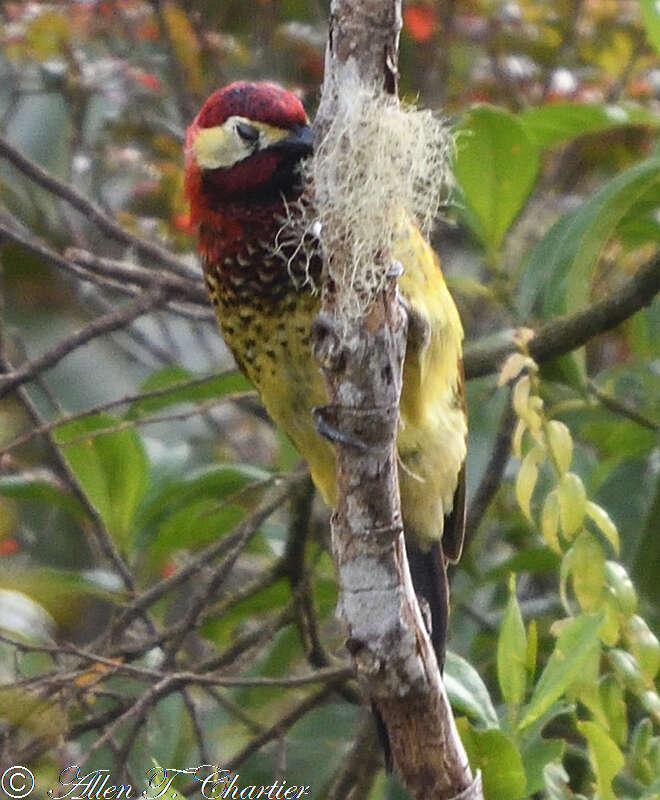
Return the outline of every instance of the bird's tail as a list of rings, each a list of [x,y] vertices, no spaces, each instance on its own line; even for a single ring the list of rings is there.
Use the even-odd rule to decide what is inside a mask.
[[[430,636],[436,655],[439,667],[442,673],[444,665],[449,618],[449,586],[446,567],[446,562],[440,541],[433,542],[432,546],[426,551],[417,548],[407,541],[406,546],[409,565],[414,588],[424,614],[424,605],[429,607],[431,628]]]

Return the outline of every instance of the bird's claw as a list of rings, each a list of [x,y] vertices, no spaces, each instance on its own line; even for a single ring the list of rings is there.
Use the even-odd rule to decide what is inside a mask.
[[[312,412],[318,433],[334,443],[338,443],[350,446],[362,452],[369,450],[368,445],[354,434],[340,428],[336,423],[336,416],[335,407],[331,406],[321,406],[312,408]]]

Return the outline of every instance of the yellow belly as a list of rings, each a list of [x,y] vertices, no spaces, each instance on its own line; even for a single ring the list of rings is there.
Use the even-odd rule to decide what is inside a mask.
[[[466,454],[466,419],[462,404],[459,370],[462,330],[457,311],[445,283],[433,252],[415,228],[411,226],[406,240],[400,243],[393,256],[405,266],[399,282],[400,291],[412,311],[424,320],[431,336],[421,344],[409,340],[404,369],[404,381],[401,400],[401,422],[397,443],[402,466],[399,472],[402,511],[407,534],[411,533],[422,546],[442,537],[444,518],[451,510],[459,473]],[[291,293],[265,317],[265,306],[249,305],[219,309],[219,318],[228,344],[260,394],[270,416],[285,431],[308,464],[315,484],[329,505],[334,505],[336,495],[334,454],[332,445],[316,432],[310,409],[327,403],[322,376],[310,350],[309,337],[310,324],[319,309],[320,299],[307,291]]]

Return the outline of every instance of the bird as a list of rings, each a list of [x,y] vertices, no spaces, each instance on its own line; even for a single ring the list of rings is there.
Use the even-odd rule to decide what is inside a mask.
[[[186,133],[184,185],[208,291],[221,332],[238,365],[257,390],[269,415],[286,433],[308,465],[313,482],[330,508],[337,502],[334,447],[316,428],[312,410],[327,403],[324,382],[311,350],[310,329],[320,307],[321,257],[307,257],[297,242],[277,242],[287,211],[303,196],[303,164],[313,153],[312,127],[301,101],[294,93],[273,82],[236,81],[210,94]],[[403,268],[397,285],[410,319],[404,368],[397,442],[401,507],[410,572],[440,668],[444,665],[449,613],[447,565],[460,559],[465,530],[467,417],[462,362],[462,327],[459,314],[445,282],[437,256],[412,220],[395,242],[392,256]]]

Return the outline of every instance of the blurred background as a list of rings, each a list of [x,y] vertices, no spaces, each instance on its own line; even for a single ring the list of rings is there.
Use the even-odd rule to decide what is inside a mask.
[[[312,118],[318,102],[329,8],[323,0],[251,0],[191,3],[92,0],[85,2],[3,2],[0,19],[0,520],[0,763],[29,765],[41,786],[55,786],[60,769],[73,762],[115,770],[137,786],[149,767],[214,763],[241,772],[241,785],[270,783],[275,776],[312,786],[313,797],[351,797],[406,798],[395,777],[386,776],[347,674],[328,539],[328,517],[291,445],[271,426],[248,383],[235,370],[206,302],[183,190],[183,140],[186,126],[211,90],[237,79],[274,79],[299,94]],[[516,420],[496,360],[480,370],[468,358],[470,544],[454,576],[449,690],[475,760],[498,753],[505,772],[487,777],[487,798],[660,796],[660,701],[653,700],[660,593],[660,304],[650,302],[622,325],[543,365],[534,389],[550,418],[569,430],[573,467],[589,500],[606,510],[605,534],[568,581],[570,536],[556,543],[539,514],[554,483],[549,466],[542,462],[525,509],[519,459],[509,453]],[[614,293],[656,255],[660,238],[660,11],[648,0],[433,0],[404,4],[400,65],[402,99],[445,115],[456,132],[455,185],[433,238],[463,321],[472,356],[509,341],[516,326],[540,327]],[[610,707],[580,697],[574,678],[563,682],[544,739],[525,739],[510,711],[524,702],[498,677],[497,648],[505,648],[501,621],[513,613],[507,577],[514,572],[526,650],[534,649],[524,691],[531,696],[568,608],[592,613],[607,596],[631,592],[619,634],[601,642],[594,677],[615,697]],[[590,736],[579,724],[595,718],[624,761],[604,779]],[[618,645],[642,670],[632,678],[606,654]],[[161,679],[191,669],[219,678],[214,685]],[[643,622],[648,658],[625,631],[633,613]],[[330,670],[316,684],[285,683],[314,669]],[[494,751],[479,733],[491,727],[503,732]],[[254,683],[236,688],[220,682],[239,676]],[[544,767],[563,764],[553,785]],[[589,579],[598,602],[584,599]]]

